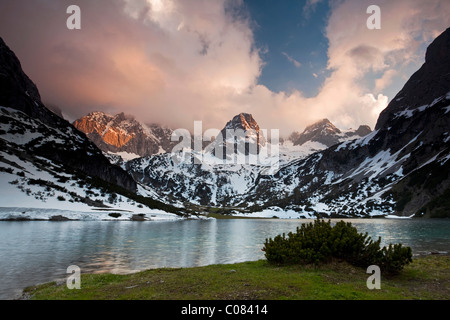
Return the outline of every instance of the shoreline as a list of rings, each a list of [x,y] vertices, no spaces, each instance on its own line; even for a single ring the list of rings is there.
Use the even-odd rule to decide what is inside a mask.
[[[39,221],[153,221],[161,221],[198,220],[219,219],[256,219],[305,220],[328,219],[335,220],[356,219],[360,220],[371,219],[381,219],[404,220],[419,219],[412,216],[407,217],[390,215],[385,215],[365,217],[319,217],[314,216],[310,217],[301,216],[293,217],[281,217],[274,215],[269,215],[258,212],[246,214],[231,214],[205,213],[193,214],[182,216],[156,209],[145,208],[140,211],[135,211],[118,208],[93,208],[89,211],[85,211],[45,208],[11,207],[0,207],[0,221],[14,222]]]
[[[311,299],[326,300],[380,300],[417,299],[446,300],[450,299],[450,294],[447,288],[450,284],[450,272],[447,267],[450,262],[450,254],[436,254],[413,256],[413,261],[397,276],[382,277],[382,290],[369,290],[365,287],[367,275],[364,269],[352,266],[342,261],[334,261],[320,266],[304,265],[289,265],[279,266],[270,264],[265,260],[252,261],[230,264],[222,264],[185,268],[164,268],[150,269],[123,275],[107,273],[103,274],[83,274],[81,278],[81,290],[67,290],[65,281],[60,280],[31,286],[24,288],[21,295],[13,300],[73,300],[114,300],[119,299],[142,300],[214,300],[218,299],[245,300],[261,299],[266,300],[307,300]],[[308,292],[302,292],[306,285],[295,285],[296,281],[301,283],[310,281]],[[292,290],[294,287],[301,291]]]

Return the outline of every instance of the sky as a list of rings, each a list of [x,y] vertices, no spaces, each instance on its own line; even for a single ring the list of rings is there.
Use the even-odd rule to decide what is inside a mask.
[[[379,114],[415,71],[423,64],[426,47],[450,25],[450,0],[179,0],[1,0],[0,5],[0,35],[20,59],[23,69],[37,85],[44,103],[59,106],[67,120],[72,121],[93,111],[102,111],[112,114],[124,112],[145,123],[157,123],[171,127],[193,130],[194,121],[203,121],[203,129],[222,128],[234,116],[242,112],[251,113],[262,129],[279,129],[283,137],[294,131],[303,131],[307,125],[326,117],[341,129],[355,128],[364,124],[374,128]],[[68,30],[66,21],[72,16],[66,12],[69,5],[78,5],[81,10],[80,30]],[[371,16],[366,9],[375,3],[381,10],[381,29],[369,30],[366,22]]]

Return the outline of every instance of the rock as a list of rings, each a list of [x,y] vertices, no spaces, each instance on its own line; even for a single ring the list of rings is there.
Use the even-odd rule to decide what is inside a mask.
[[[318,142],[328,147],[330,147],[334,145],[344,141],[350,138],[363,137],[367,135],[372,132],[369,126],[365,125],[361,125],[358,129],[354,131],[350,129],[349,131],[343,132],[335,126],[327,119],[323,119],[313,124],[308,126],[301,134],[297,133],[293,133],[290,138],[294,145],[302,145],[309,141]]]
[[[146,215],[144,214],[134,214],[133,216],[132,214],[131,221],[145,221],[146,219]]]
[[[114,184],[133,192],[137,190],[137,185],[133,178],[120,168],[111,164],[98,148],[83,134],[77,130],[68,122],[51,111],[42,103],[38,89],[22,69],[20,61],[0,37],[0,106],[17,110],[25,114],[21,122],[16,121],[14,125],[26,132],[26,128],[31,120],[39,120],[42,124],[38,131],[49,141],[32,141],[27,146],[28,157],[40,156],[60,164],[69,169],[76,170],[86,175],[96,177],[108,183]]]
[[[266,145],[266,140],[258,124],[251,114],[243,113],[235,116],[232,120],[228,122],[215,139],[207,148],[208,152],[211,151],[212,155],[216,155],[216,150],[223,150],[222,158],[227,159],[227,153],[236,154],[240,149],[246,155],[254,154],[253,155],[259,154],[261,148]]]
[[[88,138],[96,144],[102,151],[116,153],[125,152],[143,157],[157,154],[163,151],[170,152],[178,142],[172,142],[171,137],[173,130],[154,124],[147,125],[139,122],[133,116],[129,116],[122,113],[113,116],[102,112],[93,112],[75,121],[73,124],[76,128],[86,134]]]
[[[430,254],[435,255],[445,255],[449,253],[445,251],[441,251],[433,250],[430,252]]]
[[[51,216],[49,220],[50,221],[70,221],[70,219],[61,215],[57,215],[55,216]]]

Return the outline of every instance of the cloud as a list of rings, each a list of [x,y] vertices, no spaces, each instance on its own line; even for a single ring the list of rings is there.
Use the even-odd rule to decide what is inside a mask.
[[[285,52],[282,52],[282,56],[283,54],[288,60],[290,62],[297,68],[299,68],[303,65]]]
[[[382,12],[382,29],[374,31],[366,29],[366,10],[371,1],[351,0],[333,2],[325,30],[329,42],[328,53],[328,71],[316,97],[305,97],[300,91],[284,92],[273,92],[258,82],[264,64],[262,52],[256,48],[250,20],[246,14],[237,14],[243,10],[243,0],[122,0],[70,1],[3,0],[0,6],[0,29],[6,42],[17,53],[26,73],[35,81],[45,102],[58,105],[63,113],[74,119],[95,110],[101,110],[112,113],[123,111],[146,123],[157,122],[176,128],[192,129],[194,120],[203,120],[205,128],[221,128],[235,115],[241,112],[252,113],[263,129],[279,128],[284,136],[295,130],[300,131],[312,122],[327,117],[340,128],[356,127],[362,124],[375,125],[379,112],[388,104],[388,97],[384,91],[405,84],[396,82],[423,63],[424,47],[449,26],[449,1],[430,0],[425,3],[417,0],[378,1]],[[69,32],[66,27],[66,8],[72,4],[80,5],[82,13],[82,30]],[[300,63],[284,52],[287,59],[298,68]],[[319,1],[308,1],[307,5],[313,8]]]
[[[330,120],[334,119],[337,125],[345,126],[358,121],[372,125],[380,109],[388,101],[382,91],[392,84],[400,90],[404,83],[394,83],[394,75],[417,70],[424,61],[424,49],[433,40],[433,36],[442,32],[450,25],[450,20],[446,12],[450,12],[450,3],[446,1],[432,0],[425,2],[416,0],[378,1],[381,10],[382,30],[370,30],[366,28],[366,20],[369,16],[366,12],[367,7],[373,3],[369,1],[359,1],[347,0],[339,2],[333,6],[326,30],[326,35],[329,41],[328,56],[328,69],[332,71],[317,97],[318,100],[329,101],[335,101],[335,106],[326,107]],[[371,86],[366,80],[375,77],[379,73],[383,73],[382,77],[375,81],[375,86]],[[353,121],[346,120],[353,116]]]
[[[353,61],[365,69],[370,68],[374,70],[382,70],[387,67],[384,61],[384,57],[382,52],[378,49],[372,46],[368,45],[359,45],[347,51],[349,56]]]
[[[225,0],[210,1],[206,0],[98,0],[94,1],[78,1],[82,14],[82,30],[75,32],[68,31],[65,25],[67,1],[29,1],[25,2],[5,1],[9,12],[4,11],[0,20],[0,29],[7,30],[5,38],[12,48],[16,48],[26,71],[37,84],[44,100],[60,106],[73,119],[95,109],[116,112],[124,110],[144,121],[165,123],[171,126],[188,126],[191,121],[211,118],[210,114],[221,113],[223,124],[232,114],[224,115],[225,96],[237,94],[256,84],[261,71],[262,62],[257,51],[253,47],[253,35],[246,21],[225,13]],[[13,28],[18,21],[22,21],[20,27]]]
[[[307,0],[303,8],[303,16],[307,18],[309,18],[310,14],[315,11],[316,8],[319,3],[323,1],[324,0]]]
[[[380,92],[382,91],[392,83],[393,79],[398,73],[396,70],[392,69],[385,71],[382,77],[378,79],[376,79],[375,83],[375,87],[374,91],[376,92]]]

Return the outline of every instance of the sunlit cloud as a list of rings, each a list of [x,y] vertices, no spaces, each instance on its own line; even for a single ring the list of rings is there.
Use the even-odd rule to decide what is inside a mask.
[[[329,43],[327,72],[315,72],[311,76],[323,80],[316,96],[307,97],[299,90],[274,92],[258,82],[265,64],[263,49],[256,48],[251,21],[244,15],[234,15],[230,7],[242,8],[243,0],[113,0],[77,1],[82,9],[82,30],[76,34],[65,29],[65,9],[72,1],[21,1],[5,0],[2,5],[9,10],[0,10],[0,25],[1,35],[19,57],[27,73],[37,84],[44,102],[57,104],[71,120],[95,110],[133,114],[138,120],[149,123],[156,122],[176,128],[192,129],[194,120],[202,120],[207,127],[220,129],[235,115],[242,112],[252,113],[262,128],[271,129],[279,128],[284,136],[293,131],[300,131],[312,122],[326,117],[343,129],[364,124],[374,127],[379,113],[387,106],[389,98],[386,91],[401,87],[404,82],[424,61],[424,49],[433,39],[450,25],[450,2],[443,0],[430,0],[426,2],[415,0],[379,1],[383,21],[381,30],[367,30],[366,25],[366,10],[371,1],[351,0],[333,2],[324,30]],[[280,50],[293,67],[300,68],[302,64],[285,51]],[[320,1],[307,1],[311,11]]]

